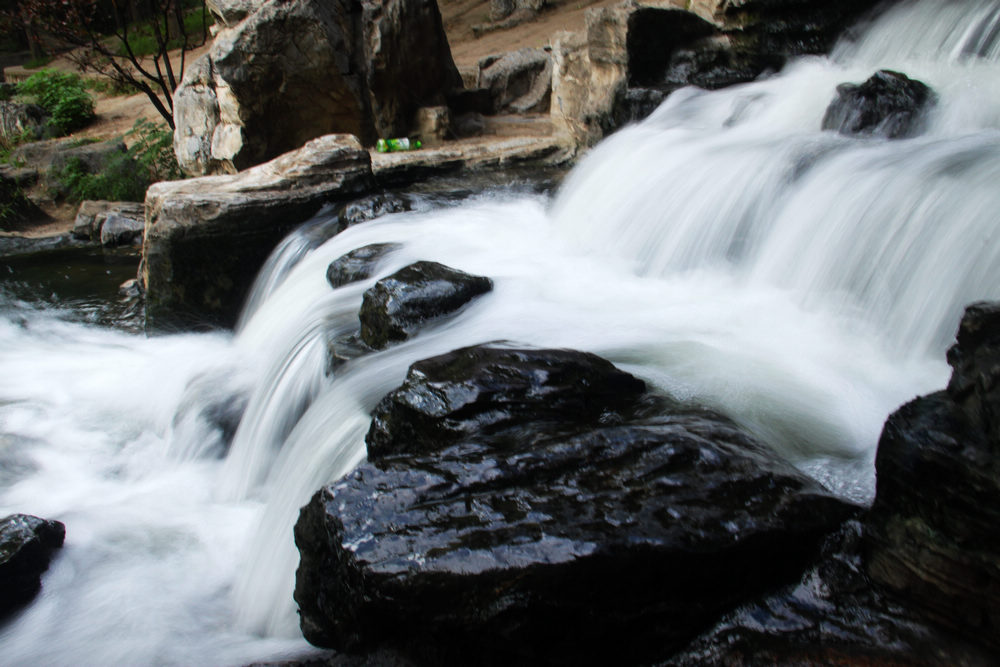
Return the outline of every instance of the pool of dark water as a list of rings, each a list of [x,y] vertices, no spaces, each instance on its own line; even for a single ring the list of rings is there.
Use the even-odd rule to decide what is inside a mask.
[[[0,257],[0,308],[5,310],[13,307],[53,309],[69,320],[141,332],[143,325],[141,301],[134,295],[122,290],[122,284],[136,277],[140,257],[134,248],[110,249],[90,246],[80,247],[60,248]]]

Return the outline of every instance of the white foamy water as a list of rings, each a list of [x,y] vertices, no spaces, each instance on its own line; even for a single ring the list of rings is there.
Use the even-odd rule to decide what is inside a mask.
[[[553,197],[489,194],[461,206],[396,214],[348,230],[319,247],[306,238],[291,238],[263,273],[237,334],[141,337],[67,322],[60,314],[8,300],[0,304],[0,516],[21,511],[65,522],[67,542],[45,577],[42,596],[0,629],[3,662],[12,665],[235,665],[303,653],[291,594],[297,557],[290,533],[299,508],[317,488],[362,462],[370,410],[414,361],[463,346],[497,340],[589,350],[646,379],[657,390],[723,411],[835,491],[857,501],[871,499],[875,445],[883,420],[897,406],[948,381],[944,354],[967,302],[1000,296],[1000,252],[993,237],[1000,194],[1000,81],[997,75],[997,2],[906,2],[830,58],[803,58],[767,80],[712,93],[679,90],[647,122],[624,129],[591,151]],[[429,327],[413,340],[349,363],[325,376],[327,338],[356,329],[358,306],[371,280],[333,290],[324,275],[330,261],[359,246],[385,242],[401,244],[378,268],[380,277],[422,258],[493,278],[496,288],[453,318]],[[940,97],[923,136],[902,141],[847,138],[817,129],[838,83],[863,80],[885,66],[928,82]],[[246,410],[227,455],[214,415],[246,403]]]

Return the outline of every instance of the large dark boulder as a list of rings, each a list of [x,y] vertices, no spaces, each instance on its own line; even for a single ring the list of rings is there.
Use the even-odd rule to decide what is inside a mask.
[[[822,130],[835,130],[845,135],[878,136],[891,139],[906,138],[919,133],[923,117],[929,107],[935,103],[936,96],[928,86],[903,74],[887,70],[880,70],[862,84],[845,83],[837,87],[837,96],[827,108],[822,123]]]
[[[852,519],[825,541],[820,558],[797,582],[739,607],[665,663],[671,667],[711,665],[895,665],[954,667],[960,665],[983,667],[996,663],[990,653],[923,619],[908,606],[872,587],[865,573],[862,523]]]
[[[41,576],[47,569],[55,550],[62,546],[66,530],[62,523],[22,514],[14,514],[0,520],[0,616],[5,615],[31,601],[41,588]]]
[[[724,418],[708,412],[682,409],[647,395],[641,382],[588,353],[488,346],[460,350],[413,365],[404,386],[377,406],[369,439],[369,462],[339,482],[321,489],[302,511],[294,533],[301,555],[295,594],[305,637],[315,644],[352,652],[393,645],[428,664],[636,664],[667,655],[726,610],[755,593],[797,577],[824,534],[854,511],[772,454]]]
[[[1000,303],[975,303],[966,310],[955,343],[947,357],[954,370],[947,390],[914,399],[889,417],[880,439],[876,461],[877,493],[866,526],[869,543],[868,571],[873,580],[922,612],[928,618],[994,650],[1000,650],[1000,532],[1000,457],[998,383],[1000,372]]]
[[[489,278],[467,274],[435,262],[421,261],[410,265],[379,281],[365,293],[359,316],[361,323],[361,339],[373,349],[382,349],[390,343],[406,340],[427,322],[455,312],[474,298],[492,290],[492,282]]]

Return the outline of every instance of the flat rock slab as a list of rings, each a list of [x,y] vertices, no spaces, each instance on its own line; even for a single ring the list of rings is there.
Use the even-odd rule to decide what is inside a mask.
[[[300,149],[240,173],[153,184],[147,193],[142,275],[147,295],[147,325],[188,327],[199,324],[233,325],[256,275],[273,248],[291,229],[311,218],[325,202],[352,199],[373,188],[369,155],[351,135],[328,135],[308,142]]]
[[[430,664],[635,664],[666,655],[746,597],[798,576],[822,536],[853,511],[718,415],[696,410],[683,410],[644,394],[642,383],[592,355],[562,350],[515,350],[500,345],[463,349],[413,366],[401,400],[412,417],[387,418],[399,396],[377,407],[372,429],[396,445],[384,447],[369,433],[370,461],[344,479],[320,490],[302,511],[295,532],[301,556],[296,589],[304,635],[315,644],[354,652],[392,645]],[[603,377],[613,381],[609,387],[583,380]],[[567,406],[584,406],[577,416]]]

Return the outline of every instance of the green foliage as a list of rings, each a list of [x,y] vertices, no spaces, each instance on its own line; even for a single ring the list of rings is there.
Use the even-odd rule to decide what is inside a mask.
[[[173,34],[167,42],[167,49],[191,48],[192,44],[200,43],[202,35],[207,34],[207,30],[213,23],[213,19],[210,13],[204,12],[200,8],[185,12],[184,17],[184,32],[187,36],[186,42],[182,35]],[[161,51],[154,35],[154,25],[151,21],[144,24],[131,26],[131,31],[128,35],[128,46],[134,55],[139,58],[155,54]],[[166,22],[161,17],[159,26],[161,34],[168,34]],[[118,47],[118,55],[125,57],[128,52],[124,43]]]
[[[20,167],[24,165],[12,160],[12,152],[20,145],[32,141],[36,139],[35,134],[29,129],[25,129],[20,134],[9,137],[0,135],[0,163],[11,164],[16,167]]]
[[[70,201],[76,201],[100,199],[115,201],[143,201],[149,185],[160,180],[175,180],[183,177],[173,153],[172,144],[172,133],[169,129],[140,117],[128,134],[132,142],[127,151],[113,156],[98,173],[91,173],[84,162],[78,158],[72,158],[60,169],[55,170],[53,175]]]
[[[18,93],[33,99],[51,115],[48,124],[54,134],[58,136],[67,134],[88,125],[95,117],[94,100],[87,91],[85,82],[80,76],[74,73],[44,69],[32,75],[24,81],[18,84]]]
[[[136,94],[142,91],[129,83],[110,78],[87,78],[85,81],[88,88],[96,93],[108,96],[127,96]]]

